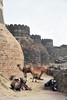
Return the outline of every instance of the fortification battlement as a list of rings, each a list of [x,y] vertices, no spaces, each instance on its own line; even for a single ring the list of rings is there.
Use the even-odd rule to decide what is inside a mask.
[[[67,48],[67,45],[61,45],[62,48]]]
[[[15,36],[30,36],[30,28],[26,25],[22,25],[18,24],[20,25],[14,24],[15,25],[11,24],[10,25],[6,25],[7,29]]]
[[[53,40],[51,39],[42,39],[41,42],[44,46],[51,47],[53,46]]]
[[[30,30],[29,26],[25,25],[22,25],[18,24],[20,25],[14,24],[15,25],[11,24],[10,25],[6,25],[7,29],[16,37],[20,39],[20,37],[25,36],[30,36],[34,41],[38,43],[42,43],[44,46],[51,47],[53,46],[53,40],[51,39],[41,39],[41,36],[39,35],[30,35]]]
[[[41,36],[39,35],[31,35],[31,38],[34,39],[35,42],[40,43],[41,43]]]

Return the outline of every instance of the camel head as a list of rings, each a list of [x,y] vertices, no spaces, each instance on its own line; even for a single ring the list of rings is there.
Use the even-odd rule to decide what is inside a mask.
[[[12,80],[17,76],[13,75],[12,75],[8,78],[11,80]]]
[[[20,83],[26,84],[27,80],[22,78],[20,78]]]
[[[17,66],[21,72],[23,69],[21,68],[21,64],[17,64]]]

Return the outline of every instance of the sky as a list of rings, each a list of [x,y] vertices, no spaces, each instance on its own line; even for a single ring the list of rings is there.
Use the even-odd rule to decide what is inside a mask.
[[[53,42],[54,46],[59,46],[63,44],[67,45],[67,0],[4,0],[4,19],[6,24],[21,24],[28,25],[30,28],[30,34],[34,34],[35,36],[35,34],[40,35],[42,39],[53,39]]]

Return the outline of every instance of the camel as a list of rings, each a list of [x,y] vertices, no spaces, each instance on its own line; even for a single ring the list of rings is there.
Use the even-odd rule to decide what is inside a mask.
[[[46,73],[47,69],[46,67],[46,69],[43,67],[35,67],[33,68],[31,64],[29,65],[24,66],[23,69],[20,67],[20,64],[16,65],[18,66],[19,70],[23,72],[24,73],[24,77],[27,78],[27,73],[31,73],[33,77],[33,81],[35,79],[40,80],[44,80],[42,79],[41,79],[41,75],[42,77],[43,73]]]
[[[24,73],[24,77],[27,78],[27,73],[29,73],[33,74],[34,69],[33,68],[31,64],[27,65],[22,68],[21,69],[20,64],[17,65],[17,66],[21,72],[22,71]]]
[[[41,74],[37,73],[33,73],[32,83],[35,79],[35,82],[37,82],[37,80],[44,80],[40,78],[42,77],[40,77],[43,73],[41,71]]]
[[[12,87],[9,87],[13,90],[15,90],[20,91],[21,87],[22,83],[21,85],[22,81],[19,81],[19,79],[13,79],[10,85]]]
[[[21,90],[33,90],[31,88],[26,85],[26,80],[25,80],[22,78],[18,79],[13,79],[10,85],[12,90],[20,91]]]
[[[35,82],[37,82],[37,80],[44,80],[40,77],[44,74],[42,73],[46,73],[47,69],[46,69],[43,67],[35,67],[34,70],[32,82],[33,82],[35,78]]]

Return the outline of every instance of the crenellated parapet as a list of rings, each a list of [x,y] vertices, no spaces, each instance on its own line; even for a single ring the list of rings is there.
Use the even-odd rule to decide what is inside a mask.
[[[19,37],[24,36],[30,36],[30,28],[26,25],[22,25],[18,24],[20,25],[14,24],[15,25],[11,24],[10,25],[6,25],[7,29],[15,36]]]
[[[40,43],[41,43],[41,36],[39,35],[31,35],[31,37],[35,42]]]
[[[53,40],[51,39],[42,39],[42,41],[41,41],[44,46],[47,47],[53,47]]]
[[[67,45],[61,45],[61,48],[67,48]]]

